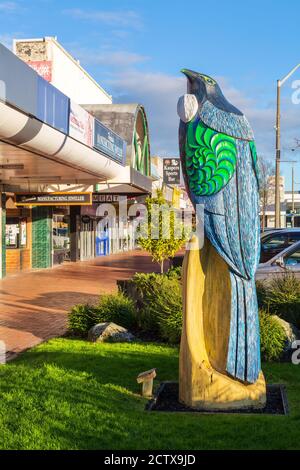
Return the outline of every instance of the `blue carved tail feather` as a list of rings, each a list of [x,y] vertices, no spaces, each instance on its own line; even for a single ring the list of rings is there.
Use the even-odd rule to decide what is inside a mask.
[[[247,383],[254,383],[258,378],[261,369],[260,360],[260,350],[258,309],[255,283],[254,279],[246,280],[231,272],[230,274],[231,282],[231,316],[227,363],[227,372],[232,376]]]

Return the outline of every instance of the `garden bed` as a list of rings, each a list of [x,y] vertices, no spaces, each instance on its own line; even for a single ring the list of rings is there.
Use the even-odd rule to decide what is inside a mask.
[[[271,414],[284,415],[288,414],[288,405],[286,391],[284,386],[279,384],[267,385],[267,399],[266,406],[261,409],[253,409],[253,408],[229,410],[202,410],[189,407],[179,402],[179,386],[178,382],[165,382],[161,384],[156,393],[154,399],[149,402],[146,406],[146,411],[157,411],[180,412],[188,412],[206,414],[220,414],[224,413],[243,414]]]

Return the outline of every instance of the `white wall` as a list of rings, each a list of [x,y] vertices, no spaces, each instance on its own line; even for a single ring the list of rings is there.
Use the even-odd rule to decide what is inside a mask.
[[[80,65],[59,43],[54,37],[44,37],[46,38],[28,39],[22,39],[14,40],[14,53],[20,57],[23,61],[27,62],[41,75],[48,80],[47,74],[52,76],[51,83],[66,95],[79,104],[112,104],[112,98]]]
[[[52,72],[52,84],[61,91],[79,104],[112,104],[112,97],[106,93],[101,87],[97,85],[91,77],[74,61],[64,51],[54,40],[47,40],[50,42],[49,47],[49,52],[52,56],[53,65]]]

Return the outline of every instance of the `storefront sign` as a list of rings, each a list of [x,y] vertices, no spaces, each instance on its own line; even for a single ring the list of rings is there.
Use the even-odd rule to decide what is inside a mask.
[[[70,136],[83,143],[93,148],[94,134],[94,117],[84,109],[75,102],[71,100],[70,105],[70,113],[69,132]]]
[[[163,162],[163,180],[165,184],[172,184],[179,185],[180,183],[180,159],[178,158],[173,158],[169,159],[164,159]]]
[[[121,164],[125,165],[126,153],[126,142],[118,135],[109,129],[97,120],[95,120],[94,147],[102,152],[114,160]]]
[[[43,78],[49,82],[53,81],[52,80],[52,62],[50,61],[28,61],[27,64],[33,69]]]
[[[110,194],[93,194],[93,202],[108,203],[118,202],[125,196]]]
[[[33,194],[16,194],[15,198],[15,202],[16,206],[61,206],[78,205],[83,206],[92,204],[92,193],[82,192],[78,192],[76,193],[55,193]]]
[[[27,243],[27,220],[25,219],[21,219],[20,222],[20,244],[22,247],[26,247]]]

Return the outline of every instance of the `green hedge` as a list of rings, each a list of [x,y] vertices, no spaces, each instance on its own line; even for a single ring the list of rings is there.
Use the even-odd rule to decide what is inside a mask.
[[[164,275],[152,273],[148,274],[136,274],[127,286],[127,294],[121,291],[116,294],[102,295],[97,306],[84,305],[76,305],[69,314],[69,330],[76,335],[86,336],[90,328],[95,324],[107,321],[112,321],[145,337],[174,344],[179,344],[182,327],[182,296],[181,273],[180,269],[173,269]],[[300,282],[292,278],[273,281],[267,285],[261,282],[257,285],[259,304],[268,308],[260,308],[261,352],[263,360],[272,361],[280,358],[284,349],[286,338],[284,330],[271,314],[271,312],[291,322],[291,317],[299,318]]]
[[[68,329],[72,334],[83,337],[86,336],[90,328],[96,324],[97,324],[97,308],[88,304],[79,304],[74,306],[68,314]]]
[[[86,336],[90,328],[96,324],[104,322],[112,322],[129,329],[136,327],[137,312],[133,300],[124,295],[121,291],[116,294],[106,295],[102,295],[97,306],[83,305],[77,305],[70,310],[68,317],[68,327],[70,332],[76,335],[82,336]]]
[[[259,313],[260,327],[261,351],[262,359],[266,361],[275,361],[280,359],[283,353],[286,341],[286,334],[283,328],[275,317],[271,315],[267,312],[261,309]]]
[[[139,311],[138,320],[139,327],[144,333],[157,335],[158,339],[173,343],[178,343],[180,339],[182,324],[182,288],[178,276],[178,270],[172,270],[171,275],[170,272],[165,275],[155,274],[137,274],[133,277],[132,281],[135,287],[136,300]]]
[[[300,281],[293,275],[288,273],[288,274],[274,278],[271,282],[265,283],[257,282],[258,299],[260,307],[272,314],[278,315],[281,318],[288,322],[292,323],[300,329]]]

